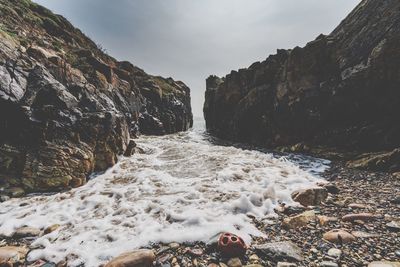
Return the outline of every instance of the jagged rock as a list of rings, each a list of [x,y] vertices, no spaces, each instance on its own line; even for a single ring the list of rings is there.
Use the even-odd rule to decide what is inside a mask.
[[[119,155],[132,152],[132,145],[129,146],[130,136],[134,137],[139,133],[164,134],[187,130],[192,124],[189,88],[181,82],[149,75],[129,62],[119,62],[106,54],[92,41],[75,28],[64,18],[30,1],[0,0],[0,12],[2,16],[2,25],[0,35],[0,177],[13,187],[22,187],[26,192],[57,191],[82,185],[93,171],[103,171],[115,164]],[[147,116],[152,120],[140,120]]]
[[[297,202],[304,206],[317,206],[321,204],[321,202],[325,201],[328,195],[328,193],[326,189],[322,187],[317,187],[313,188],[310,188],[306,189],[298,190],[292,193],[292,199]]]
[[[115,258],[105,265],[105,267],[149,267],[153,265],[153,261],[155,261],[155,255],[153,251],[149,250],[138,250],[136,251],[124,253],[119,256]]]
[[[340,243],[338,244],[345,243],[349,243],[355,241],[356,239],[354,236],[347,232],[343,230],[340,230],[336,229],[328,232],[323,235],[323,239],[333,243]]]
[[[400,147],[400,126],[394,122],[400,113],[400,93],[398,86],[400,79],[398,72],[400,65],[400,2],[396,0],[363,0],[352,12],[331,34],[319,36],[302,48],[296,47],[290,50],[278,50],[277,54],[269,56],[265,61],[252,64],[249,68],[231,72],[222,79],[212,75],[207,79],[204,109],[204,114],[208,131],[217,137],[272,148],[305,144],[309,147],[331,147],[339,150],[360,153],[364,152],[389,151]],[[371,167],[388,170],[399,170],[398,150],[388,157],[389,161],[382,158],[374,160]]]
[[[282,223],[283,227],[284,227],[288,229],[294,229],[306,226],[309,223],[316,220],[316,216],[314,211],[307,211],[295,216],[289,217],[284,219]]]
[[[293,261],[298,262],[303,261],[302,251],[297,245],[290,241],[284,241],[282,242],[278,242],[268,243],[260,245],[254,247],[256,251],[262,258],[264,257],[275,260],[276,262],[281,261]]]

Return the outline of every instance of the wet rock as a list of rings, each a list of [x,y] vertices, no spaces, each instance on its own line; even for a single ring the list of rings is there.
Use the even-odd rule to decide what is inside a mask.
[[[133,155],[135,151],[135,149],[137,145],[133,140],[130,140],[128,145],[124,153],[125,158],[126,157],[129,157]]]
[[[0,195],[0,202],[4,202],[9,200],[11,198],[7,195]]]
[[[0,247],[0,262],[6,262],[14,264],[14,263],[23,262],[24,258],[25,259],[27,252],[28,254],[28,249],[23,247],[9,246],[3,246],[5,247]]]
[[[347,232],[343,230],[336,229],[328,232],[323,235],[323,239],[333,243],[340,243],[338,244],[345,243],[349,243],[355,241],[356,239],[354,236]]]
[[[238,258],[231,258],[227,263],[228,267],[242,267],[242,263],[240,259]]]
[[[44,234],[48,234],[57,230],[60,226],[59,224],[55,224],[53,225],[52,225],[48,227],[44,230]]]
[[[373,214],[369,213],[360,213],[356,214],[349,214],[342,217],[342,220],[346,222],[353,222],[357,220],[366,222],[367,221],[371,221],[377,219],[377,216]]]
[[[368,264],[368,267],[400,267],[400,262],[396,262],[382,261],[377,261],[375,262],[370,262],[372,263]]]
[[[297,245],[290,241],[282,241],[284,242],[279,242],[267,243],[262,245],[254,246],[255,252],[262,258],[267,258],[272,259],[277,262],[282,261],[303,261],[302,251]]]
[[[32,227],[20,227],[22,228],[18,228],[13,234],[13,238],[21,238],[32,237],[36,237],[40,235],[41,233],[40,229],[39,229]]]
[[[105,267],[148,267],[152,266],[153,262],[154,260],[155,262],[155,255],[153,251],[149,250],[139,250],[135,251],[124,253],[117,257],[111,260],[110,262],[105,265]]]
[[[13,188],[6,189],[5,192],[7,194],[11,197],[16,198],[21,197],[25,195],[25,190],[23,188],[17,187],[11,187]]]
[[[292,193],[292,199],[297,202],[304,206],[317,206],[321,204],[321,202],[325,201],[328,195],[328,193],[326,189],[322,187],[314,187],[316,188],[311,188],[300,190],[298,190]]]
[[[316,220],[316,216],[314,211],[306,211],[301,214],[291,217],[285,218],[282,223],[283,227],[284,227],[288,229],[294,229],[306,226],[309,223]]]

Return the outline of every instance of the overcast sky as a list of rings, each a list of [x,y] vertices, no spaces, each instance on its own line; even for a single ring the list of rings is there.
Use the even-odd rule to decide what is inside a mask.
[[[181,80],[191,88],[193,110],[196,117],[202,115],[202,107],[204,99],[205,79],[212,74],[223,76],[232,70],[247,67],[253,62],[264,60],[270,53],[275,53],[277,48],[292,48],[297,45],[302,46],[322,33],[329,34],[339,23],[361,0],[37,0],[35,1],[66,17],[75,25],[119,60],[129,60],[149,73]]]

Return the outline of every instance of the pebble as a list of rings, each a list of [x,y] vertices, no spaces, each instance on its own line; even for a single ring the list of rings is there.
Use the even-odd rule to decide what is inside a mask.
[[[321,226],[324,226],[332,222],[337,222],[338,220],[339,219],[335,217],[321,216],[317,216],[318,221]]]
[[[48,227],[44,230],[44,234],[48,234],[57,230],[60,226],[59,224],[55,224],[53,225],[52,225]]]
[[[324,261],[318,266],[323,267],[338,267],[338,264],[334,262],[326,261]]]
[[[293,263],[285,262],[278,262],[277,265],[277,267],[296,267],[297,265]]]
[[[351,232],[352,235],[358,238],[370,238],[379,237],[379,235],[377,234],[370,233],[359,231],[355,231]]]
[[[338,259],[340,259],[342,254],[342,251],[340,249],[334,248],[332,248],[328,250],[327,254],[331,257]]]
[[[316,216],[314,211],[306,211],[301,214],[295,216],[289,217],[284,219],[282,223],[283,227],[287,228],[288,229],[294,229],[306,226],[309,223],[315,220]]]
[[[393,221],[389,223],[388,222],[387,227],[392,231],[400,231],[400,222],[398,221]]]
[[[400,262],[396,262],[382,261],[376,261],[375,262],[371,262],[369,265],[368,263],[368,267],[400,267]]]
[[[342,220],[345,222],[353,222],[357,220],[364,221],[362,222],[369,221],[373,220],[377,218],[378,217],[373,214],[369,213],[359,213],[357,214],[349,214],[342,217]]]
[[[348,243],[352,242],[356,240],[356,237],[355,237],[349,233],[343,230],[340,230],[336,229],[328,232],[323,235],[323,239],[333,243]]]
[[[290,241],[285,241],[281,242],[277,242],[262,244],[264,245],[254,246],[254,247],[257,253],[262,255],[264,257],[270,258],[276,261],[282,260],[293,261],[303,261],[302,251],[301,250],[297,245]]]
[[[240,259],[238,258],[232,258],[227,262],[227,266],[230,267],[242,267],[242,263]]]
[[[153,265],[153,261],[155,261],[155,255],[153,251],[151,250],[139,250],[135,251],[124,253],[117,257],[112,260],[103,267],[127,267],[125,266],[134,267],[149,267]]]

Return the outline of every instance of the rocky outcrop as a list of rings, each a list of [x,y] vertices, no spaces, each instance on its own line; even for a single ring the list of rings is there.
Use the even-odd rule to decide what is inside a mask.
[[[269,57],[264,61],[255,63],[248,68],[232,72],[224,78],[214,76],[208,77],[204,113],[208,131],[217,136],[222,138],[274,148],[284,146],[290,146],[300,143],[315,146],[333,147],[345,151],[371,152],[376,151],[390,151],[400,146],[400,126],[397,122],[400,114],[400,48],[400,2],[395,0],[363,0],[341,24],[328,36],[322,35],[302,48],[298,47],[291,50],[278,50],[277,54]]]
[[[139,133],[152,134],[166,134],[187,130],[192,124],[189,88],[181,82],[149,75],[129,62],[119,62],[109,56],[94,43],[62,17],[54,14],[45,8],[28,0],[0,0],[0,83],[0,187],[22,187],[27,191],[54,191],[82,185],[92,171],[103,171],[117,162],[117,155],[125,154],[130,139]]]

